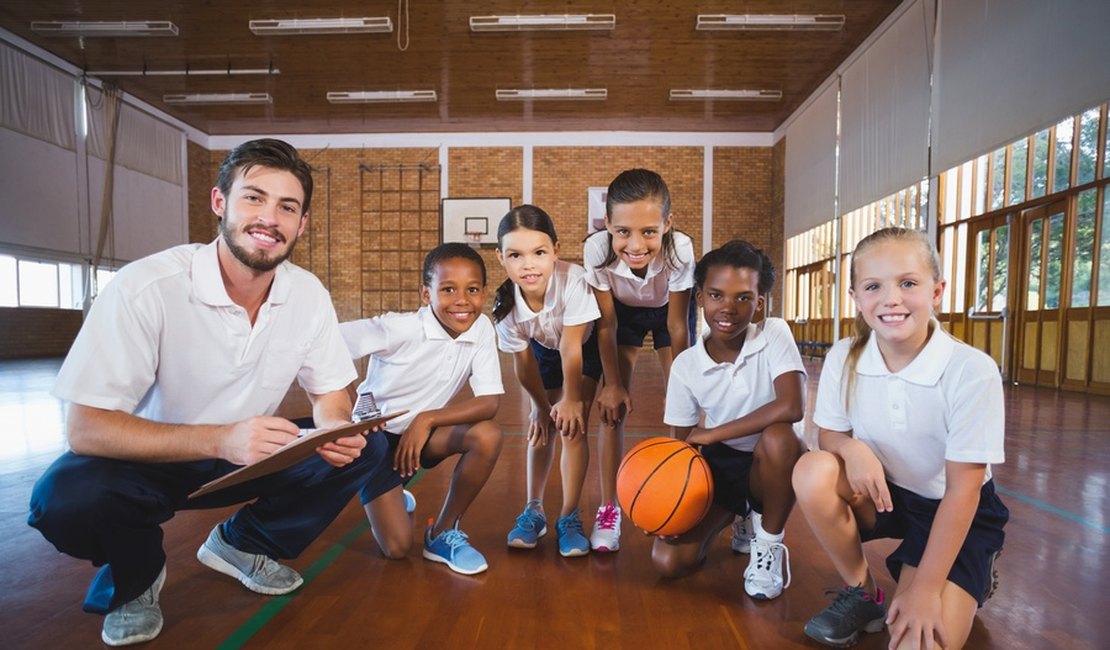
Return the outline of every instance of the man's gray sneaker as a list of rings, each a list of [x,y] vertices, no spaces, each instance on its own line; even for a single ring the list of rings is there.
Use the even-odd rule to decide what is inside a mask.
[[[163,626],[163,617],[158,603],[160,591],[164,584],[166,576],[166,570],[164,565],[158,576],[148,589],[135,599],[108,613],[104,620],[102,631],[102,641],[109,646],[121,646],[139,643],[151,640],[159,634]]]
[[[850,647],[858,641],[861,632],[875,633],[881,631],[885,626],[886,613],[884,592],[879,588],[874,596],[859,586],[846,586],[837,591],[831,591],[826,594],[835,595],[834,603],[811,619],[805,626],[805,634],[814,640],[833,647]]]
[[[296,571],[279,563],[265,555],[246,553],[235,548],[225,541],[218,524],[197,552],[197,559],[208,567],[238,580],[249,589],[258,593],[270,595],[279,595],[288,593],[296,589],[303,583],[303,579]]]

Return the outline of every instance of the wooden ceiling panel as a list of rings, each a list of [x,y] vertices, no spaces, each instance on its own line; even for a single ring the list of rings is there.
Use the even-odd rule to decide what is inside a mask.
[[[138,0],[5,0],[0,9],[0,26],[84,70],[146,70],[226,68],[278,68],[281,74],[267,76],[105,77],[127,91],[208,134],[554,130],[769,131],[780,125],[898,4],[899,0],[799,0],[583,2],[492,1],[411,3],[407,22],[395,2],[343,0],[296,5],[284,2],[234,3]],[[834,32],[699,32],[694,28],[698,13],[845,14],[845,29]],[[615,13],[617,26],[612,31],[474,33],[469,30],[470,15],[562,13]],[[178,26],[179,36],[151,38],[48,38],[30,31],[30,22],[40,20],[170,20]],[[391,16],[394,33],[257,37],[248,30],[248,20],[269,18],[352,17]],[[608,88],[606,101],[517,102],[495,101],[497,88]],[[437,103],[332,105],[325,100],[328,91],[436,90]],[[272,105],[187,107],[166,105],[161,99],[166,93],[270,92]],[[783,91],[782,101],[670,102],[671,89],[769,89]]]

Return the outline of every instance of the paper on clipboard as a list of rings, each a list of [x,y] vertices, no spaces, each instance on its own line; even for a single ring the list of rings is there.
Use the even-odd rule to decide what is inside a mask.
[[[291,442],[272,454],[256,462],[246,465],[202,486],[188,496],[194,498],[282,470],[314,454],[316,449],[326,443],[354,434],[366,431],[407,412],[401,411],[386,415],[326,429],[318,429],[302,436]]]

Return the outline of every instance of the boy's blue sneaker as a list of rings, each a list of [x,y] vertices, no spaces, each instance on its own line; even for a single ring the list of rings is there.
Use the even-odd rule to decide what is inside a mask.
[[[559,551],[563,557],[572,557],[585,555],[589,552],[590,546],[589,541],[583,533],[583,525],[579,516],[579,512],[577,509],[569,514],[559,518],[557,524]]]
[[[406,512],[411,514],[415,511],[416,505],[416,501],[415,497],[411,492],[406,489],[403,489],[403,493],[404,507]]]
[[[464,575],[472,575],[483,572],[489,567],[483,555],[472,547],[467,539],[467,535],[456,527],[445,530],[438,536],[433,539],[431,535],[432,527],[426,529],[424,541],[423,557],[432,561],[446,564],[451,570]]]
[[[536,546],[539,538],[545,535],[547,531],[546,524],[546,519],[543,513],[536,508],[529,506],[516,519],[515,524],[508,534],[507,539],[508,546],[518,548],[532,549]]]

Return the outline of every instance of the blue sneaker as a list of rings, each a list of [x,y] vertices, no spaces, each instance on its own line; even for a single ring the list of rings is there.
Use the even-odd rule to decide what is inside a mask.
[[[517,517],[513,529],[508,533],[507,540],[508,546],[518,548],[530,549],[536,546],[539,538],[545,535],[547,531],[545,515],[531,504]]]
[[[467,540],[468,536],[456,527],[444,530],[436,539],[431,537],[432,527],[428,527],[425,534],[423,554],[424,558],[432,561],[446,564],[451,570],[464,575],[473,575],[484,571],[489,567],[483,555],[471,546]]]
[[[563,557],[570,557],[586,555],[590,548],[589,540],[583,535],[583,525],[579,516],[579,512],[577,509],[569,514],[558,519],[557,524],[559,551]]]
[[[411,492],[406,489],[403,489],[403,496],[405,511],[410,514],[414,512],[416,507],[416,501],[415,497]]]

